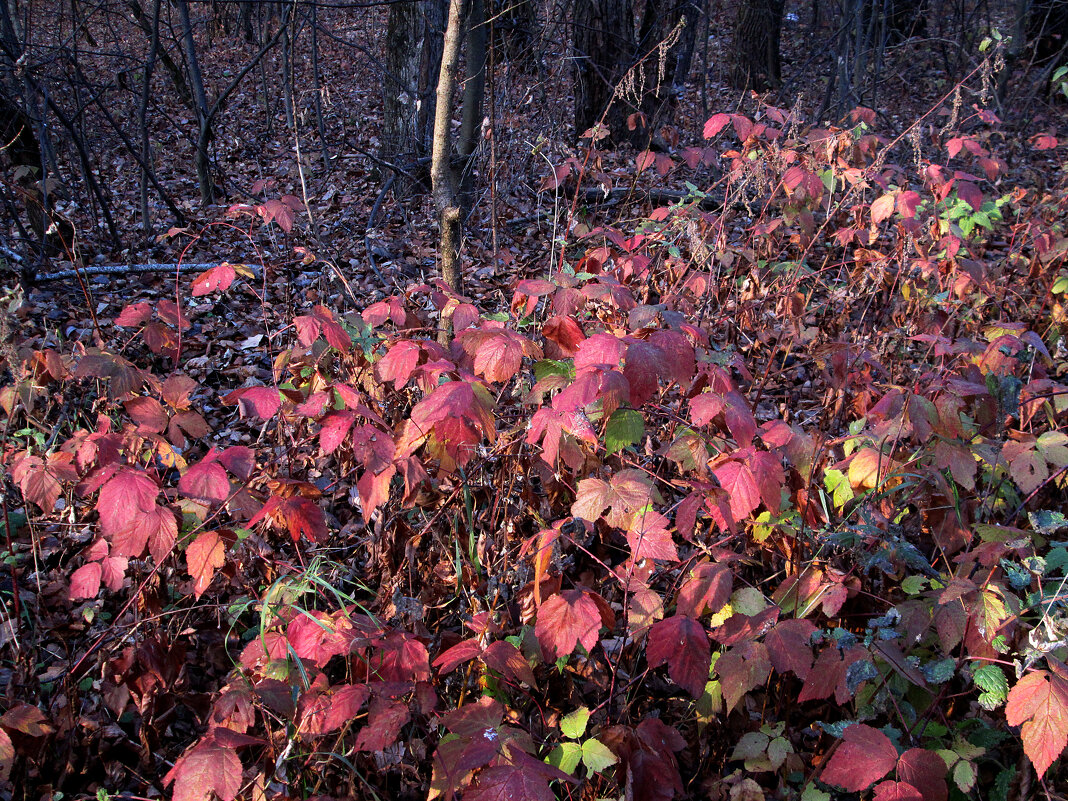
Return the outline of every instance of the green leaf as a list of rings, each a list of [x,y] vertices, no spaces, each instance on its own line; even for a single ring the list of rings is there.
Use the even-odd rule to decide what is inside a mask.
[[[583,743],[581,749],[583,763],[590,772],[599,773],[614,765],[618,760],[615,754],[606,746],[595,738],[590,738]]]
[[[956,660],[950,656],[943,659],[922,665],[921,671],[926,679],[933,684],[943,684],[955,675]]]
[[[813,784],[809,784],[802,793],[801,797],[801,801],[830,801],[831,797],[830,793],[820,790]]]
[[[1051,292],[1054,294],[1061,294],[1068,293],[1068,275],[1061,274],[1054,283]]]
[[[1068,518],[1062,512],[1047,510],[1039,510],[1028,515],[1033,528],[1044,536],[1051,536],[1060,529],[1068,526]]]
[[[620,408],[615,411],[609,420],[606,428],[605,439],[606,448],[609,454],[614,453],[639,442],[644,434],[644,421],[641,414],[637,410]]]
[[[573,378],[574,374],[573,364],[571,361],[544,359],[535,363],[533,366],[534,373],[536,380],[540,381],[549,376],[561,376],[567,378]]]
[[[578,743],[570,742],[564,742],[557,746],[545,759],[547,763],[566,773],[573,775],[583,755],[583,749]]]
[[[589,709],[585,707],[580,707],[562,718],[560,724],[560,728],[563,735],[570,739],[578,739],[582,737],[585,732],[591,713]]]
[[[989,711],[1001,706],[1006,700],[1008,693],[1008,685],[1005,675],[999,666],[992,664],[984,664],[974,670],[973,677],[974,682],[981,691],[978,701],[983,708]]]
[[[917,595],[923,591],[927,583],[927,578],[916,574],[912,574],[905,578],[901,583],[901,589],[907,594],[911,596]]]
[[[836,508],[840,509],[855,497],[846,474],[841,471],[831,468],[824,470],[824,485],[828,492],[832,493],[832,500]]]

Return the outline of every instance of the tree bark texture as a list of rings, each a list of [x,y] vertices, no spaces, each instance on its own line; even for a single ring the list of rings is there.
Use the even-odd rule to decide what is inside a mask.
[[[729,75],[730,84],[736,89],[761,91],[781,85],[780,39],[784,0],[744,0],[739,7],[735,25],[732,51],[733,61]]]
[[[434,92],[440,69],[442,41],[445,13],[442,0],[411,0],[391,5],[387,24],[385,70],[383,81],[383,119],[380,156],[387,163],[394,164],[410,173],[417,172],[413,167],[430,154],[435,102]],[[394,189],[401,195],[409,195],[417,188],[398,172]]]
[[[460,217],[456,176],[451,164],[452,149],[451,123],[453,104],[453,96],[457,82],[465,0],[450,0],[448,20],[445,33],[437,91],[431,167],[432,190],[440,225],[440,255],[442,277],[453,291],[459,293],[461,285],[458,254]]]

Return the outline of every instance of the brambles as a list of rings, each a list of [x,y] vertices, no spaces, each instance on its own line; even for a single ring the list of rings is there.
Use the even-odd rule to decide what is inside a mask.
[[[1006,166],[993,151],[995,117],[978,110],[964,135],[923,144],[903,160],[860,108],[850,129],[806,130],[786,112],[766,107],[758,120],[735,114],[711,117],[697,158],[653,163],[662,177],[701,167],[707,151],[723,149],[723,181],[656,210],[634,228],[588,225],[552,275],[518,281],[508,309],[485,310],[439,283],[417,285],[353,313],[312,302],[286,331],[268,331],[275,349],[241,386],[182,366],[200,355],[196,314],[170,299],[128,305],[96,349],[71,356],[37,348],[0,395],[11,432],[56,419],[55,397],[79,400],[52,442],[21,434],[5,456],[33,524],[60,543],[69,606],[99,636],[77,654],[77,668],[119,721],[137,719],[146,739],[162,741],[180,703],[197,705],[157,770],[180,800],[294,792],[361,796],[386,783],[435,798],[615,796],[656,799],[708,794],[827,799],[836,788],[868,797],[941,799],[987,787],[1007,798],[1020,746],[1041,778],[1053,778],[1066,741],[1063,513],[1056,507],[1066,488],[1068,396],[1055,303],[1063,294],[1064,237],[1053,201],[997,188]],[[179,288],[180,298],[256,291],[238,265],[220,265]],[[52,733],[8,712],[0,727],[21,749],[0,754],[3,772],[30,771],[32,740]],[[443,345],[434,337],[436,316],[450,315],[455,336]],[[545,184],[552,190],[583,171],[578,160]],[[10,553],[22,577],[28,554]],[[119,625],[138,630],[122,646]]]

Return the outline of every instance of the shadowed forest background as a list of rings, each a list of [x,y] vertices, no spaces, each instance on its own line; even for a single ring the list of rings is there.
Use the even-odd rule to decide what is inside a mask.
[[[0,506],[0,799],[394,799],[670,801],[675,798],[915,801],[1065,799],[1068,737],[1068,231],[1068,0],[737,0],[392,0],[388,2],[217,0],[4,0],[0,5]]]

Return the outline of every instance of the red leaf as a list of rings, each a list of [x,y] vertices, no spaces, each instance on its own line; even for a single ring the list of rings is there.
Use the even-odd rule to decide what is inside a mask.
[[[312,315],[319,323],[328,345],[340,351],[347,351],[352,345],[351,337],[337,320],[333,312],[323,305],[316,305],[313,309]]]
[[[444,652],[432,663],[433,667],[438,668],[441,674],[448,674],[461,664],[470,660],[482,654],[483,649],[477,638],[469,638],[451,647]]]
[[[885,194],[876,200],[871,205],[871,215],[872,223],[876,225],[889,218],[893,213],[895,205],[895,196],[892,194]]]
[[[520,681],[532,687],[537,686],[532,669],[526,659],[515,645],[504,640],[492,642],[482,654],[482,659],[488,667],[496,671],[510,681]]]
[[[921,201],[921,196],[916,192],[911,190],[907,190],[900,193],[897,197],[897,211],[904,217],[908,219],[914,218]]]
[[[802,680],[807,677],[813,663],[813,656],[810,639],[816,628],[812,622],[802,619],[790,619],[779,622],[765,637],[764,641],[769,653],[770,661],[778,673],[792,672]]]
[[[407,340],[401,340],[393,345],[379,361],[376,365],[379,380],[385,382],[392,381],[397,390],[406,383],[418,364],[421,352],[421,348],[418,343]]]
[[[481,772],[473,785],[462,794],[465,801],[554,801],[556,797],[550,788],[545,777],[536,773],[528,771],[525,767],[504,764],[489,767]]]
[[[535,633],[542,647],[550,654],[552,659],[569,656],[579,643],[589,653],[597,643],[602,621],[601,611],[589,592],[576,589],[562,592],[547,600],[538,610]]]
[[[647,559],[677,561],[679,556],[668,528],[669,520],[659,513],[647,508],[635,515],[627,529],[627,540],[634,560]]]
[[[439,386],[428,396],[413,407],[410,417],[411,421],[423,431],[427,430],[435,423],[450,417],[461,417],[471,409],[475,402],[474,393],[470,384],[465,381],[450,381]]]
[[[106,537],[114,537],[128,528],[138,516],[154,510],[156,498],[159,493],[159,486],[143,471],[122,468],[101,489],[96,508],[99,513],[101,528]],[[127,555],[140,556],[140,553]]]
[[[91,599],[96,597],[100,588],[103,568],[100,562],[90,562],[77,569],[71,576],[69,595],[71,600]]]
[[[409,633],[394,631],[388,635],[381,644],[375,659],[371,666],[382,681],[410,682],[415,681],[428,681],[431,677],[429,654],[424,644]]]
[[[1024,676],[1010,691],[1005,709],[1007,723],[1012,726],[1020,726],[1024,749],[1040,778],[1068,744],[1068,678],[1042,670],[1036,670]]]
[[[626,352],[626,364],[623,371],[630,387],[630,402],[633,407],[639,408],[654,396],[658,388],[658,379],[662,375],[667,363],[666,356],[660,348],[645,342],[638,342],[629,346]]]
[[[303,347],[309,347],[315,342],[319,335],[321,330],[321,325],[312,315],[301,315],[295,317],[293,322],[297,332],[298,343]]]
[[[703,130],[704,138],[709,139],[713,138],[719,134],[729,123],[732,115],[724,113],[718,113],[709,118],[704,125]]]
[[[956,186],[958,196],[970,205],[974,211],[978,211],[982,208],[983,198],[982,193],[976,185],[968,181],[958,181]]]
[[[641,172],[654,164],[656,156],[651,150],[644,150],[639,153],[636,158],[636,164],[637,172]]]
[[[914,787],[910,784],[903,782],[885,781],[878,784],[874,789],[873,801],[924,801],[922,794]]]
[[[367,751],[374,752],[384,750],[396,742],[401,729],[411,719],[408,704],[387,699],[377,698],[371,702],[367,725],[359,732],[355,747],[357,751]]]
[[[585,339],[585,335],[582,329],[572,316],[555,316],[546,321],[542,329],[542,335],[548,340],[556,344],[564,357],[573,357],[582,343]]]
[[[329,454],[336,450],[346,438],[355,419],[355,412],[346,411],[331,412],[320,419],[320,445],[324,454]]]
[[[133,421],[137,424],[139,433],[162,433],[166,428],[169,421],[168,415],[161,404],[156,399],[148,397],[136,397],[125,402],[124,406]]]
[[[230,446],[219,455],[219,461],[232,473],[246,482],[251,476],[256,464],[254,452],[248,446]]]
[[[762,643],[752,642],[745,642],[733,647],[719,658],[716,663],[716,672],[720,677],[722,689],[727,711],[731,711],[746,693],[764,683],[770,674],[771,666],[766,647]]]
[[[1039,134],[1034,136],[1030,140],[1036,150],[1044,150],[1055,149],[1058,145],[1058,138],[1049,134]]]
[[[15,757],[15,749],[8,733],[0,728],[0,782],[8,782],[9,780]]]
[[[179,481],[178,487],[179,491],[188,497],[205,501],[213,505],[222,504],[227,500],[230,492],[230,484],[224,468],[215,458],[215,454],[211,454],[202,461],[188,468]]]
[[[368,687],[364,684],[344,685],[331,696],[330,705],[323,724],[323,733],[329,733],[336,730],[356,717],[363,705],[367,700],[370,694]]]
[[[735,460],[729,460],[712,470],[720,484],[729,495],[732,518],[739,522],[745,520],[753,510],[757,508],[762,500],[756,478],[748,466],[742,462]]]
[[[110,556],[101,560],[102,570],[102,578],[106,587],[113,592],[116,592],[122,588],[125,575],[128,565],[127,557]]]
[[[326,539],[327,533],[325,516],[322,509],[310,499],[297,496],[284,500],[278,505],[278,514],[285,523],[294,542],[299,541],[302,534],[311,542],[319,542]]]
[[[0,717],[0,722],[4,727],[32,737],[40,737],[48,734],[54,730],[46,716],[38,707],[24,702],[16,702],[11,708]]]
[[[849,792],[862,792],[889,772],[898,761],[898,753],[889,738],[879,730],[864,724],[853,724],[845,729],[841,743],[835,751],[820,776],[821,781],[841,787]]]
[[[668,664],[670,678],[696,698],[701,696],[708,681],[711,655],[708,637],[702,625],[693,618],[680,613],[654,624],[648,633],[647,656],[649,666],[653,668]]]
[[[520,369],[523,356],[523,338],[511,332],[499,330],[480,337],[477,341],[477,349],[474,354],[473,368],[476,374],[485,377],[488,381],[505,382],[512,378]]]
[[[147,547],[157,563],[166,558],[177,537],[177,523],[174,513],[168,508],[154,504],[148,511],[138,511],[127,526],[112,537],[113,552],[117,557],[140,558]]]
[[[255,386],[231,391],[223,400],[224,404],[229,405],[239,404],[242,416],[252,415],[265,420],[269,419],[281,408],[281,396],[275,387]]]
[[[164,785],[174,782],[173,801],[207,801],[213,791],[221,801],[233,801],[240,789],[242,781],[240,759],[234,750],[223,747],[210,735],[181,756],[164,778]]]
[[[698,618],[707,611],[714,613],[719,612],[729,600],[731,595],[733,578],[728,568],[722,564],[703,561],[692,570],[689,578],[680,588],[676,604],[676,613]]]
[[[920,793],[923,801],[948,801],[948,787],[945,779],[948,768],[941,756],[936,752],[917,747],[908,750],[900,757],[897,767],[897,774],[900,781],[905,782]]]
[[[206,295],[215,290],[226,291],[237,277],[233,265],[224,262],[200,274],[192,283],[192,289],[191,293],[194,298]]]
[[[115,320],[115,325],[126,327],[137,327],[141,325],[151,317],[152,309],[149,303],[143,301],[126,306]]]
[[[185,549],[188,572],[195,582],[194,591],[195,598],[199,598],[207,589],[213,578],[215,570],[224,566],[226,545],[215,531],[208,531],[202,533]]]
[[[602,332],[593,335],[582,341],[575,356],[574,365],[577,371],[585,367],[604,366],[610,368],[617,368],[623,362],[624,344],[617,337]]]
[[[834,694],[837,702],[843,706],[853,696],[848,687],[846,671],[852,663],[868,656],[868,652],[861,645],[850,648],[844,655],[837,647],[832,645],[824,649],[818,656],[805,681],[798,699],[799,702],[824,699]]]

